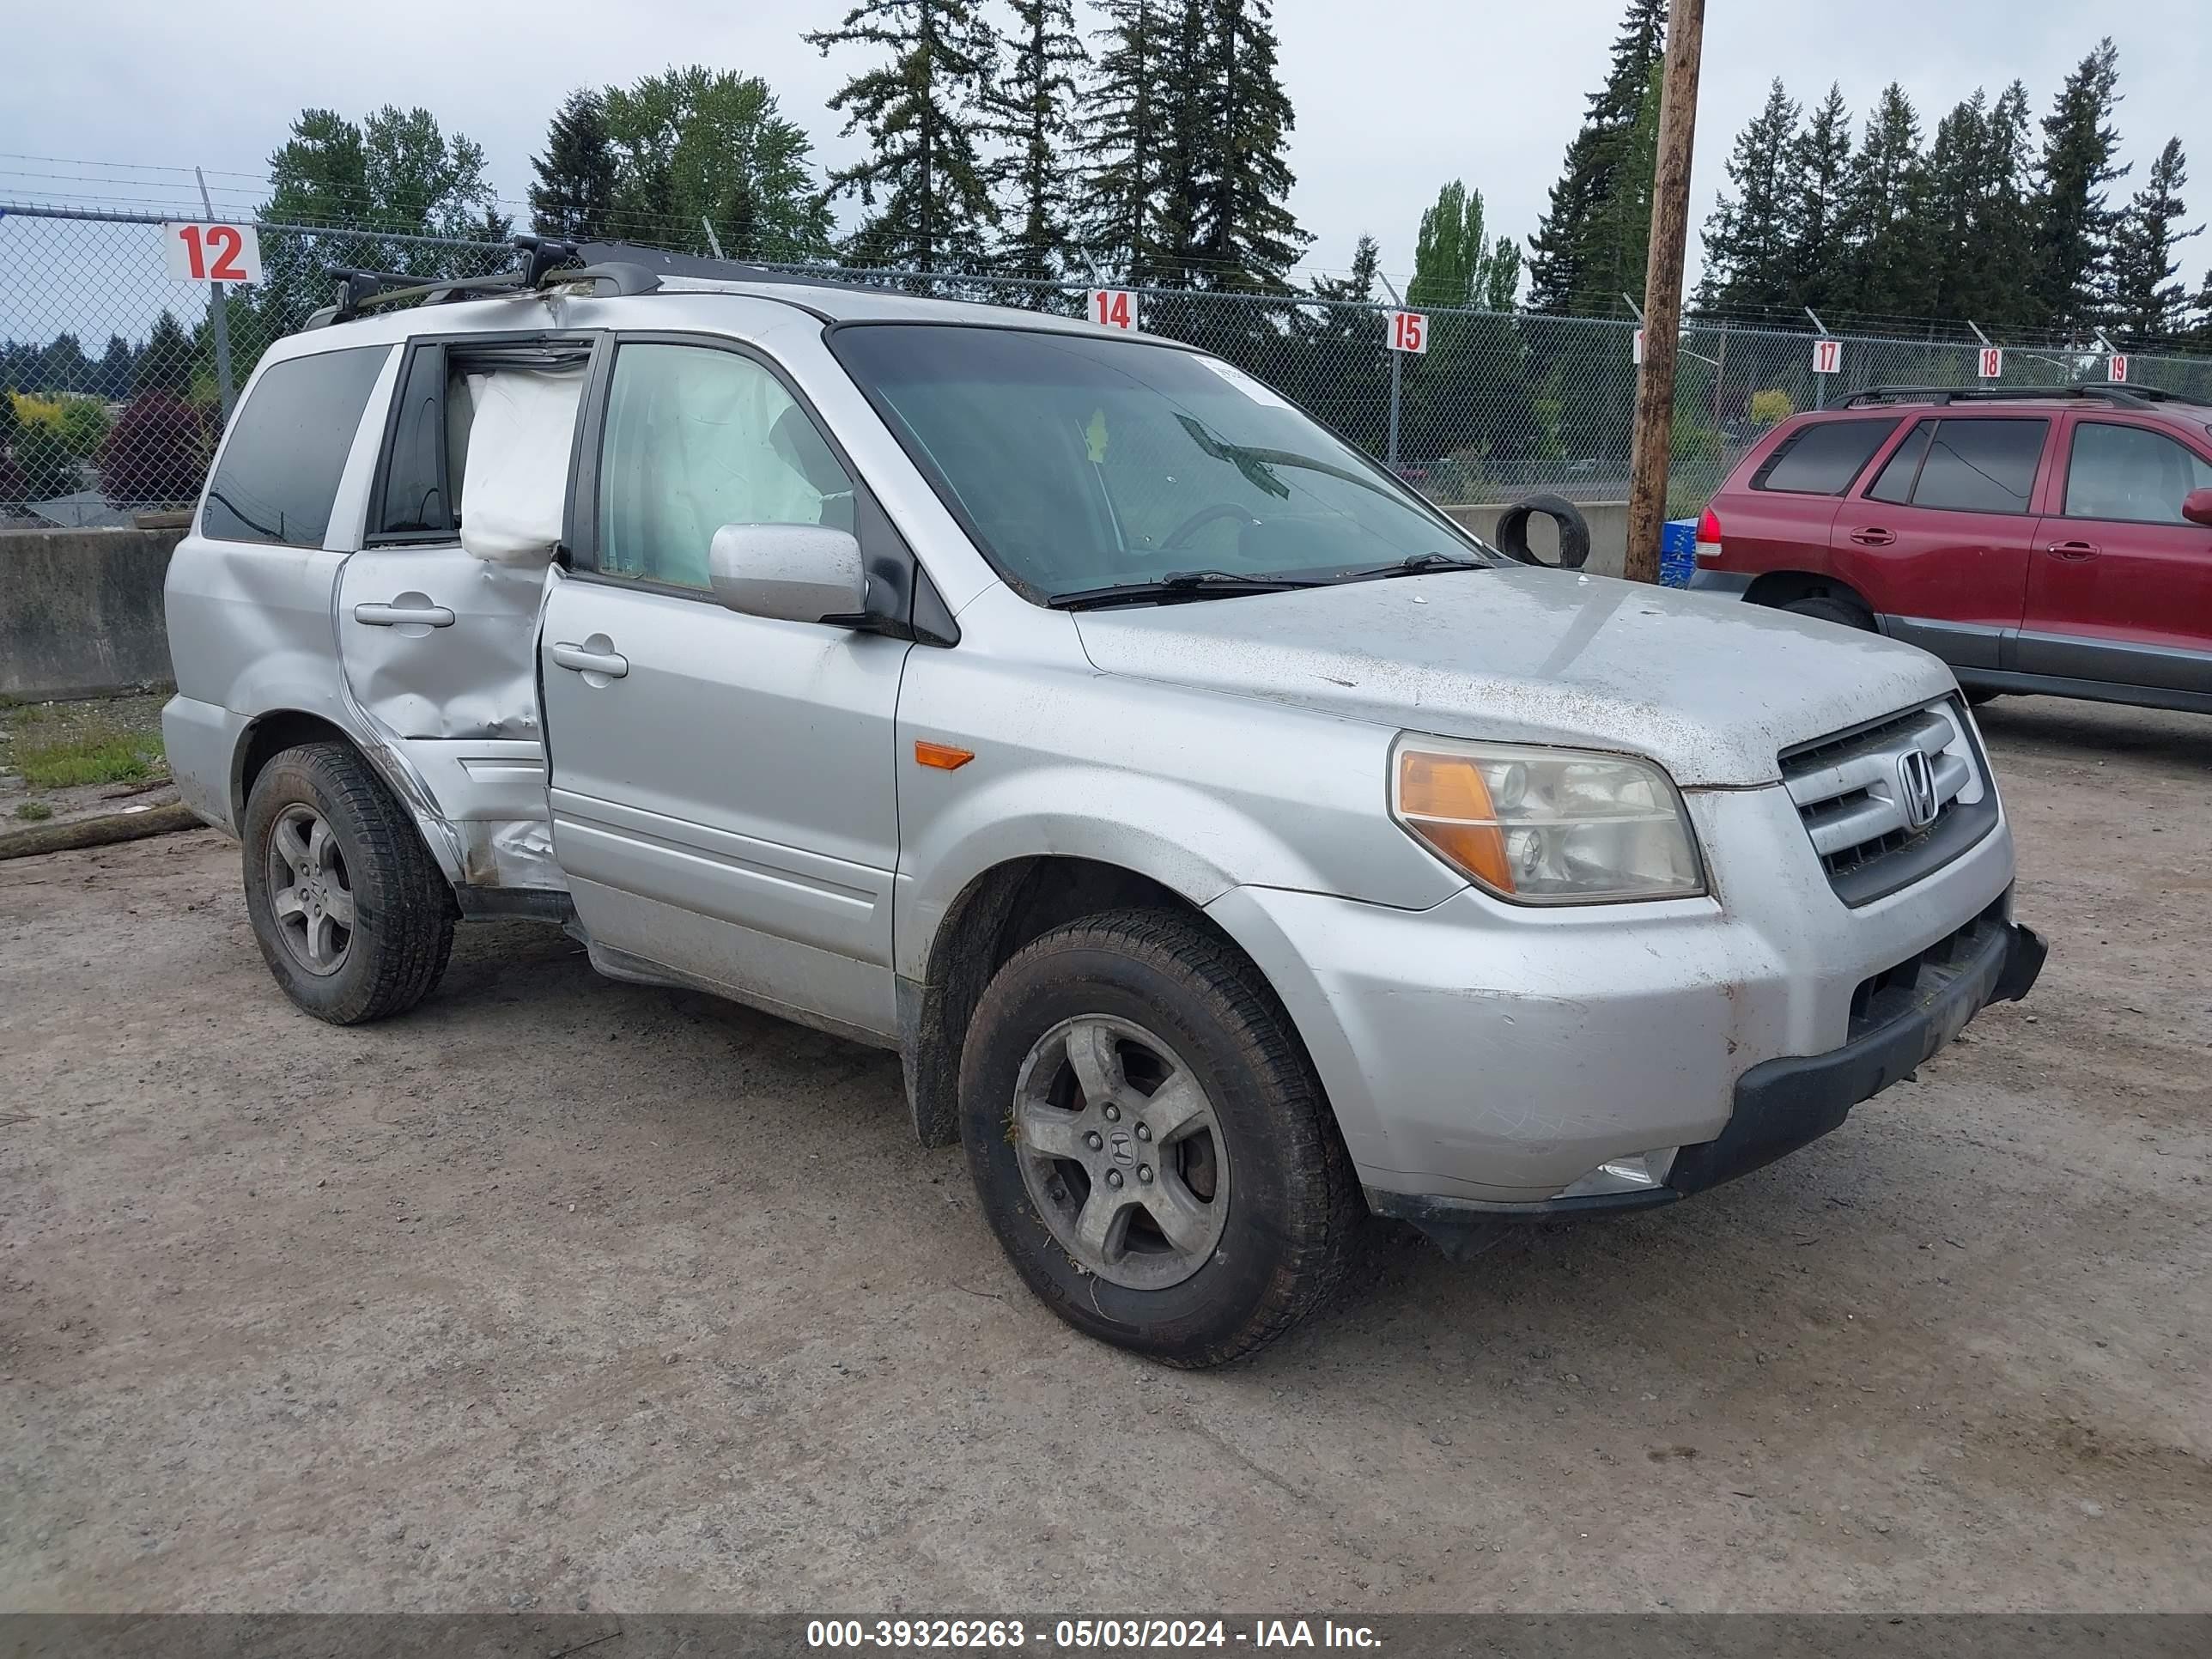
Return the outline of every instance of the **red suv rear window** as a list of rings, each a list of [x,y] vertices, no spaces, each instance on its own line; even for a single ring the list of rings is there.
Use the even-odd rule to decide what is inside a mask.
[[[1784,440],[1753,475],[1749,487],[1758,490],[1832,495],[1843,494],[1899,422],[1898,419],[1856,418],[1810,422]]]

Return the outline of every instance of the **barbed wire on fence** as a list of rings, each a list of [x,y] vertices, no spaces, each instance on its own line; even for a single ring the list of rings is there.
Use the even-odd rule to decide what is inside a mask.
[[[248,289],[180,281],[170,276],[157,224],[183,211],[25,203],[0,208],[0,516],[93,525],[194,500],[234,392],[267,348],[331,299],[330,268],[345,265],[454,279],[511,270],[514,252],[501,242],[431,236],[371,225],[258,222],[263,279]],[[1133,285],[1142,329],[1210,350],[1280,391],[1441,502],[1478,504],[1543,490],[1591,501],[1626,496],[1635,382],[1634,320],[1425,306],[1427,351],[1393,362],[1385,343],[1390,305],[1301,293],[1233,292],[1152,283]],[[1839,374],[1814,373],[1812,328],[1692,315],[1681,331],[1669,474],[1669,514],[1693,513],[1750,446],[1778,420],[1873,384],[1970,386],[1979,380],[1979,342],[1842,334]],[[1080,280],[782,260],[768,268],[940,297],[1082,315],[1091,283]],[[2111,360],[2094,349],[2008,344],[1997,385],[2048,386],[2106,378]],[[2212,357],[2137,354],[2130,377],[2212,400]],[[215,339],[219,315],[228,349],[228,385]]]

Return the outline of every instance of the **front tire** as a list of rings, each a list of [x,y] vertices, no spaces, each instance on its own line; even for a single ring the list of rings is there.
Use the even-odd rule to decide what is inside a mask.
[[[283,990],[301,1010],[333,1024],[351,1024],[388,1017],[412,1008],[438,983],[450,953],[455,915],[450,890],[405,812],[358,754],[346,744],[327,742],[301,745],[276,755],[258,775],[249,796],[242,829],[244,879],[249,918],[264,959]]]
[[[1255,969],[1224,940],[1170,913],[1132,910],[1092,916],[1042,935],[1000,967],[980,1000],[963,1046],[960,1091],[962,1136],[981,1206],[1015,1267],[1047,1306],[1085,1334],[1178,1367],[1216,1366],[1243,1357],[1281,1335],[1322,1301],[1342,1273],[1364,1212],[1358,1187],[1315,1074],[1285,1014]]]

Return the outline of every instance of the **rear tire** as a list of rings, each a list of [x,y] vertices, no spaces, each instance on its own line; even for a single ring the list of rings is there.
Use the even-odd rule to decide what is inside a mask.
[[[265,764],[251,790],[242,826],[244,880],[249,918],[265,962],[287,996],[305,1012],[333,1024],[351,1024],[396,1015],[416,1005],[439,982],[450,953],[455,915],[451,891],[406,813],[356,750],[343,744],[325,741],[286,750]]]
[[[1802,598],[1781,607],[1786,611],[1865,631],[1873,631],[1875,626],[1873,616],[1866,608],[1853,600],[1829,594],[1816,594]]]
[[[1000,969],[981,999],[963,1043],[960,1091],[961,1133],[981,1206],[1014,1267],[1044,1304],[1084,1334],[1171,1365],[1197,1369],[1235,1361],[1275,1340],[1321,1304],[1341,1276],[1365,1218],[1360,1192],[1314,1072],[1287,1017],[1256,969],[1226,941],[1169,912],[1123,910],[1073,921],[1033,941]]]

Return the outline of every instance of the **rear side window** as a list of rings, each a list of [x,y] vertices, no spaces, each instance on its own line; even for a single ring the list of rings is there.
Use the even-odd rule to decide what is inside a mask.
[[[1923,423],[1932,428],[1909,500],[1916,507],[1954,510],[2011,514],[2026,514],[2050,422],[2042,419],[1948,418]],[[1888,468],[1876,487],[1891,485]],[[1905,496],[1884,495],[1882,500],[1905,500]],[[1899,459],[1912,444],[1901,447]]]
[[[1809,424],[1784,441],[1753,477],[1750,487],[1759,490],[1833,495],[1841,495],[1896,428],[1896,420],[1850,419]]]
[[[416,349],[404,374],[371,530],[372,540],[452,540],[458,532],[459,501],[469,415],[466,385],[450,374],[443,347],[434,344]]]
[[[378,346],[335,350],[270,365],[240,410],[210,485],[201,519],[201,533],[213,539],[319,548],[325,538],[338,483],[368,398],[391,348]]]

